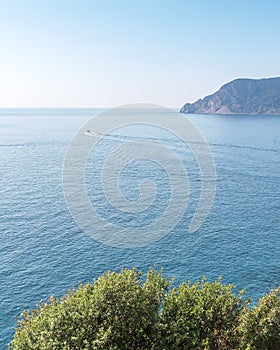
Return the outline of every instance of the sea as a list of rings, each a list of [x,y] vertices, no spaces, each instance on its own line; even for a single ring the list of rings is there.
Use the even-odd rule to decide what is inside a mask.
[[[166,130],[150,130],[145,134],[144,125],[138,135],[137,128],[108,138],[89,158],[85,178],[89,200],[96,201],[97,211],[108,222],[132,229],[140,225],[144,227],[157,218],[168,203],[172,188],[168,182],[169,174],[150,160],[128,164],[120,175],[121,192],[126,199],[136,201],[139,197],[139,183],[146,179],[155,183],[157,192],[149,215],[149,208],[145,208],[145,215],[139,214],[128,215],[103,198],[102,183],[95,184],[92,179],[100,179],[99,175],[95,176],[95,171],[101,170],[104,159],[118,146],[131,138],[143,138],[147,135],[157,143],[163,143],[179,156],[188,176],[189,192],[188,205],[180,220],[169,232],[148,242],[130,247],[107,243],[85,232],[73,217],[64,193],[63,180],[66,153],[78,130],[82,130],[86,122],[105,110],[96,108],[82,109],[26,109],[0,109],[0,320],[0,348],[5,350],[13,337],[16,320],[22,310],[34,308],[40,300],[45,301],[50,295],[61,296],[80,283],[92,282],[105,271],[136,267],[145,273],[151,265],[163,269],[163,273],[170,278],[175,277],[174,286],[185,280],[197,281],[204,275],[211,281],[223,275],[223,283],[234,283],[236,293],[245,287],[247,297],[251,296],[253,304],[266,293],[280,284],[280,116],[208,115],[181,115],[193,123],[203,136],[209,146],[216,168],[215,194],[209,214],[196,232],[190,233],[188,228],[197,206],[201,190],[200,168],[194,155],[172,136],[168,139]]]

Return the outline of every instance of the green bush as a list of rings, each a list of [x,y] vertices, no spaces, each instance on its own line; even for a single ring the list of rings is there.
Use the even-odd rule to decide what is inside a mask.
[[[106,350],[129,349],[153,349],[154,345],[158,343],[159,308],[169,284],[167,280],[163,278],[160,272],[150,269],[144,282],[141,278],[141,273],[134,269],[130,270],[123,269],[120,273],[108,272],[102,276],[93,284],[80,285],[77,291],[71,291],[60,301],[52,297],[46,304],[39,305],[37,309],[29,312],[23,312],[10,349],[24,350],[31,349],[45,350],[56,349],[102,349]]]
[[[243,341],[242,348],[249,350],[276,350],[280,349],[280,287],[279,287],[261,298],[256,306],[251,309],[245,310],[240,326],[243,336]]]
[[[52,297],[45,303],[39,304],[36,309],[22,312],[14,338],[9,347],[10,350],[110,350],[178,350],[182,349],[207,350],[227,349],[232,350],[272,350],[280,349],[280,287],[261,299],[256,307],[249,308],[249,301],[243,300],[243,291],[236,296],[231,285],[223,285],[221,279],[211,283],[204,279],[193,284],[184,282],[178,287],[171,288],[171,282],[162,276],[162,272],[154,269],[149,270],[145,280],[136,269],[123,269],[120,273],[108,272],[97,279],[94,284],[84,284],[73,290],[60,300]]]
[[[203,278],[201,282],[198,282],[192,285],[189,283],[182,283],[178,288],[174,288],[166,297],[163,305],[162,316],[162,320],[165,328],[164,337],[166,344],[166,348],[171,349],[235,349],[239,343],[238,328],[241,312],[245,305],[242,299],[243,291],[237,297],[232,293],[233,285],[221,285],[221,278],[217,281],[213,283],[209,283]]]

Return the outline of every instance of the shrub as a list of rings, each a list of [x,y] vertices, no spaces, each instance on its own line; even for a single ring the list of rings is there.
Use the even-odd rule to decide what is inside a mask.
[[[158,340],[159,309],[165,292],[169,285],[168,281],[162,277],[161,272],[150,269],[144,282],[141,278],[141,273],[134,270],[123,269],[120,273],[108,272],[102,276],[93,284],[80,285],[78,290],[69,292],[61,301],[52,297],[44,304],[38,305],[37,309],[22,313],[12,344],[9,349],[25,350],[30,349],[38,350],[73,349],[102,349],[106,350],[129,349],[153,349]]]
[[[247,350],[273,350],[280,349],[280,286],[277,289],[273,290],[262,298],[261,298],[256,306],[251,309],[245,310],[240,326],[243,337],[243,348]]]
[[[203,278],[201,282],[198,282],[192,285],[189,283],[183,283],[177,288],[175,288],[167,295],[163,305],[162,315],[164,327],[164,332],[165,344],[168,349],[235,349],[239,342],[238,329],[241,313],[245,305],[242,299],[243,291],[237,297],[232,293],[233,285],[221,285],[221,278],[217,281],[212,283],[208,282]]]
[[[144,280],[136,269],[123,269],[120,273],[108,272],[97,279],[94,284],[79,285],[60,300],[51,296],[46,303],[40,303],[36,309],[22,312],[14,338],[9,347],[10,350],[179,350],[224,350],[273,350],[280,349],[280,287],[263,297],[255,307],[249,309],[249,300],[243,300],[243,290],[236,296],[233,292],[233,285],[223,285],[221,278],[211,283],[204,278],[199,282],[193,284],[184,282],[177,287],[170,288],[171,282],[162,276],[162,272],[150,268]]]

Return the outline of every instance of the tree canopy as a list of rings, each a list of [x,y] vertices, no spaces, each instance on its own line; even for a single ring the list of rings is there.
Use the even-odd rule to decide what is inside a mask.
[[[13,340],[9,346],[10,350],[106,350],[174,350],[187,349],[208,350],[233,349],[256,350],[270,350],[280,349],[280,287],[260,299],[256,306],[251,307],[249,299],[245,299],[243,291],[236,295],[233,291],[234,285],[224,285],[221,278],[211,283],[204,278],[197,283],[183,282],[177,287],[172,286],[172,281],[163,276],[162,272],[151,267],[145,277],[135,269],[122,269],[119,273],[110,271],[101,276],[92,284],[81,284],[60,299],[51,296],[45,303],[40,302],[35,309],[22,312]]]

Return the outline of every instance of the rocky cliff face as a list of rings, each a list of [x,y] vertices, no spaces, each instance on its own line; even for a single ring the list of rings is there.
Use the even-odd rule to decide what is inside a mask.
[[[222,86],[217,92],[202,99],[200,99],[193,103],[186,103],[181,109],[181,113],[213,114],[238,114],[259,115],[263,114],[272,115],[280,115],[280,77],[276,78],[260,79],[236,79]]]

